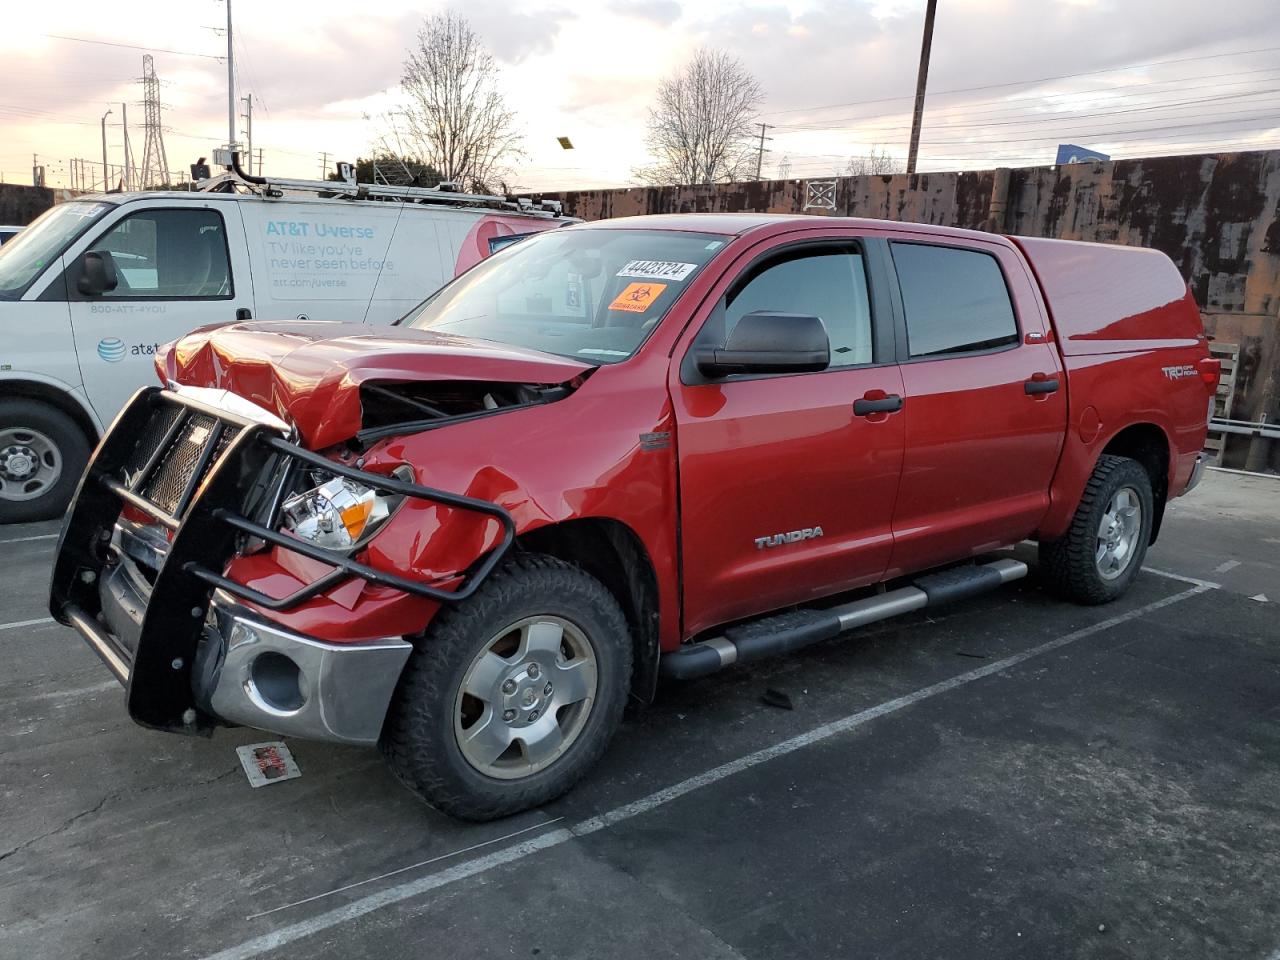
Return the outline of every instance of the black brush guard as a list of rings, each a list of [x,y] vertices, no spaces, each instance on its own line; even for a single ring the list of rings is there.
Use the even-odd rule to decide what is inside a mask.
[[[288,442],[274,428],[170,390],[150,386],[136,393],[98,446],[84,474],[59,539],[50,592],[50,612],[60,622],[74,627],[126,688],[129,714],[142,725],[169,730],[208,731],[217,721],[201,712],[192,690],[191,670],[203,631],[211,592],[216,588],[270,610],[285,611],[354,577],[445,603],[458,603],[474,594],[515,541],[515,524],[508,512],[497,504],[348,467]],[[253,491],[261,493],[268,468],[274,476],[299,464],[315,467],[387,493],[477,512],[499,520],[502,540],[467,570],[458,572],[455,589],[445,589],[376,569],[354,559],[361,547],[347,552],[319,547],[251,519],[242,512]],[[103,610],[99,583],[121,561],[112,544],[116,524],[126,503],[172,532],[171,541],[150,588],[136,643],[111,629]],[[333,571],[284,598],[273,598],[222,576],[222,570],[246,538],[255,538],[333,566]]]

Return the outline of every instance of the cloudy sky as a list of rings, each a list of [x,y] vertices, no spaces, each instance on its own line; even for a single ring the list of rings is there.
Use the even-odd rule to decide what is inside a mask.
[[[739,56],[767,92],[760,120],[771,125],[764,175],[821,176],[878,147],[904,157],[925,0],[550,0],[470,0],[453,5],[478,30],[499,62],[502,83],[523,127],[527,157],[515,170],[514,182],[527,189],[623,185],[645,158],[643,124],[655,84],[699,45],[717,46]],[[940,0],[922,148],[921,170],[1049,163],[1059,141],[1082,143],[1122,156],[1280,145],[1280,17],[1272,0]],[[126,103],[134,158],[142,155],[141,48],[151,49],[160,79],[169,166],[179,170],[227,138],[225,0],[193,0],[177,5],[146,0],[62,0],[49,8],[30,2],[8,4],[0,40],[0,174],[9,182],[28,182],[34,152],[54,185],[68,185],[72,157],[101,163],[100,117],[107,108],[109,161],[122,158],[121,104]],[[424,14],[446,6],[429,0],[380,0],[373,11],[349,0],[235,0],[237,93],[255,95],[254,146],[264,150],[267,172],[283,176],[318,177],[321,152],[347,160],[367,151],[395,97],[403,57]],[[577,149],[563,152],[554,138],[569,135]]]

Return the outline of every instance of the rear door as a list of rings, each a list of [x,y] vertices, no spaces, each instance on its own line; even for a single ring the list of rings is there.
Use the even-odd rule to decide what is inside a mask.
[[[1028,537],[1049,506],[1049,489],[1064,437],[1067,409],[1065,380],[1033,282],[1020,256],[1005,245],[974,239],[938,241],[905,231],[889,237],[889,250],[898,281],[893,289],[905,402],[905,449],[902,478],[893,519],[894,546],[890,576],[963,558]]]
[[[687,635],[720,623],[879,580],[891,557],[891,523],[905,440],[903,416],[890,410],[855,412],[856,400],[901,397],[902,381],[895,361],[890,302],[885,291],[883,249],[851,235],[766,243],[739,259],[704,303],[676,351],[670,386],[677,425],[685,628]],[[817,315],[825,322],[831,342],[832,365],[823,372],[779,375],[735,375],[713,380],[701,376],[691,358],[701,342],[720,341],[743,314],[758,310]]]
[[[97,229],[68,260],[65,277],[73,333],[88,399],[103,422],[108,422],[138,387],[155,382],[154,361],[158,347],[200,326],[234,322],[239,314],[248,317],[254,303],[240,216],[234,203],[184,203],[177,201],[156,205],[124,204],[121,217]],[[117,271],[118,287],[99,295],[85,295],[78,287],[84,251],[110,251]]]

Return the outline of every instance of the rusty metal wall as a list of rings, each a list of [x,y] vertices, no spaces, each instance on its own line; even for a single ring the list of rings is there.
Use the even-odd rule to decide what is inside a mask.
[[[1140,159],[1006,170],[777,181],[725,185],[582,191],[559,193],[567,214],[590,220],[652,213],[753,211],[779,213],[858,216],[995,230],[1006,233],[1155,247],[1169,255],[1187,279],[1203,311],[1207,331],[1219,341],[1240,344],[1241,362],[1233,414],[1237,419],[1280,421],[1280,151],[1253,152]],[[1228,445],[1227,464],[1242,465],[1249,459],[1249,440],[1236,438]],[[1273,449],[1252,457],[1252,465],[1280,469],[1280,443]]]
[[[72,191],[22,185],[0,183],[0,224],[25,226],[56,203],[65,201],[75,195]]]

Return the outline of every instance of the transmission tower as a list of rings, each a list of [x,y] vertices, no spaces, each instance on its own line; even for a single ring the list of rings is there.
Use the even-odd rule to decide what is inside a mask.
[[[170,178],[162,131],[159,81],[155,73],[153,57],[148,54],[143,56],[143,75],[141,79],[144,99],[144,151],[139,177],[141,188],[148,189],[168,183]]]

